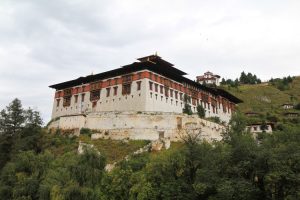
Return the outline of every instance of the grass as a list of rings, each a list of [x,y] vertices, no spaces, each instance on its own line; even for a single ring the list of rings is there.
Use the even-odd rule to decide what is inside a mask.
[[[52,134],[48,133],[47,129],[44,129],[42,137],[40,142],[42,146],[42,149],[46,149],[52,153],[56,156],[59,156],[67,152],[77,152],[79,141],[90,144],[93,144],[96,149],[107,158],[107,162],[110,163],[121,160],[122,159],[129,154],[130,154],[143,147],[149,143],[149,141],[143,140],[131,140],[126,142],[119,140],[101,139],[95,140],[91,140],[88,135],[81,135],[78,137],[74,137],[70,138],[66,135],[62,135],[58,133],[56,134]]]
[[[269,113],[281,114],[287,110],[281,109],[281,105],[285,103],[297,103],[300,102],[300,77],[296,77],[290,85],[290,89],[282,91],[271,85],[257,84],[259,85],[242,85],[237,88],[223,88],[244,101],[244,102],[238,105],[240,111],[245,112],[252,111],[264,114]],[[290,99],[292,94],[294,97],[294,102]],[[295,110],[290,110],[293,111]]]
[[[42,149],[45,149],[51,152],[56,156],[62,155],[63,154],[67,152],[76,152],[78,147],[78,142],[76,138],[70,138],[66,136],[62,135],[58,133],[56,134],[52,134],[48,133],[47,129],[44,129],[43,132],[42,137],[40,142],[42,146]]]
[[[81,135],[78,139],[84,142],[89,144],[93,144],[96,149],[107,158],[107,162],[110,163],[121,160],[126,156],[136,151],[142,147],[143,147],[149,143],[149,141],[143,140],[130,140],[127,142],[122,141],[118,140],[104,139],[91,140],[87,135]]]

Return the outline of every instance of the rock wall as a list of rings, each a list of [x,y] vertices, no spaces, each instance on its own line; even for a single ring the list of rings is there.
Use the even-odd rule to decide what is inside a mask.
[[[187,124],[193,124],[197,131],[201,130],[200,136],[208,141],[217,140],[221,140],[222,138],[221,134],[225,127],[221,125],[202,119],[195,115],[189,116],[184,114],[170,113],[146,112],[100,112],[98,113],[93,113],[86,115],[77,115],[60,117],[59,120],[49,126],[49,128],[72,129],[88,128],[93,130],[94,133],[92,139],[104,138],[119,139],[150,140],[156,140],[162,138],[167,138],[173,141],[181,140],[181,136],[188,130]]]

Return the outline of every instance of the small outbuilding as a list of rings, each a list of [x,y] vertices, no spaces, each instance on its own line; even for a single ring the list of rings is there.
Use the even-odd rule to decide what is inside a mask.
[[[281,105],[283,109],[288,110],[289,109],[293,109],[294,107],[294,105],[290,103],[286,103]]]
[[[268,133],[272,133],[274,126],[274,124],[270,122],[266,122],[268,123],[253,123],[246,126],[246,129],[251,133],[260,133],[264,132]]]

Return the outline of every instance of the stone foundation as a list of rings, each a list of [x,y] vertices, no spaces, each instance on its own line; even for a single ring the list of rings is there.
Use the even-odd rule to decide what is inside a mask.
[[[120,140],[122,139],[145,140],[157,140],[161,138],[166,138],[172,141],[177,141],[181,139],[180,137],[186,133],[188,129],[188,124],[192,124],[198,131],[201,130],[200,138],[210,141],[216,140],[218,141],[222,139],[221,133],[225,130],[224,126],[202,119],[195,115],[190,116],[185,114],[172,113],[144,112],[100,112],[98,113],[93,113],[85,115],[76,115],[60,117],[57,121],[52,122],[49,126],[50,129],[75,129],[88,128],[93,130],[92,139],[99,139],[99,138]]]

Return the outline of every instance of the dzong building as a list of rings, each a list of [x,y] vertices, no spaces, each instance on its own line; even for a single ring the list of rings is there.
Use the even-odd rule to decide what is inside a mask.
[[[202,105],[205,110],[206,117],[219,117],[221,121],[228,122],[237,105],[241,100],[224,90],[216,87],[210,87],[189,79],[185,77],[186,73],[179,69],[169,62],[156,55],[151,55],[145,57],[139,58],[137,62],[108,71],[97,74],[87,76],[52,85],[49,87],[55,89],[55,93],[53,101],[52,119],[63,116],[71,116],[90,113],[113,112],[125,112],[129,111],[142,112],[182,113],[186,102],[191,106],[192,112],[197,112],[197,106]]]

